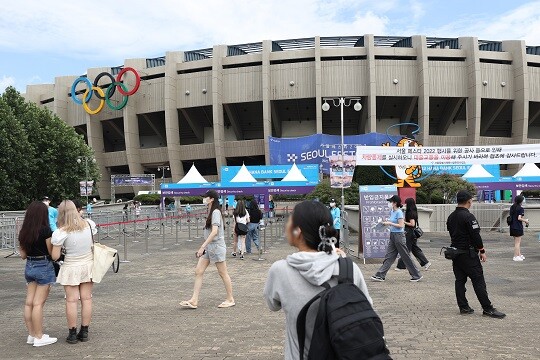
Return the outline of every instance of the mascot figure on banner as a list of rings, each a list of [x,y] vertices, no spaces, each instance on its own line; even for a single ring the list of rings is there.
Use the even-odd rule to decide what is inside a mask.
[[[387,130],[386,134],[389,140],[388,142],[382,144],[382,146],[390,146],[394,145],[398,147],[410,148],[411,147],[421,147],[422,145],[413,138],[420,130],[419,125],[414,123],[401,123],[390,126]],[[419,182],[422,178],[422,166],[418,165],[399,165],[395,167],[396,173],[396,178],[390,174],[382,167],[381,168],[386,175],[396,180],[397,180],[396,187],[403,188],[407,186],[413,188],[417,188],[421,186]],[[390,129],[402,126],[412,126],[417,128],[411,132],[411,137],[405,136],[396,142],[389,134]]]

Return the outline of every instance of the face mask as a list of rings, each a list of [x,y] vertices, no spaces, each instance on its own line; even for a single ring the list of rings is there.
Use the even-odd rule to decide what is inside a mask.
[[[336,203],[330,203],[331,208],[332,207],[335,207],[336,205]]]
[[[389,208],[392,209],[393,209],[393,203],[389,202],[388,205]]]
[[[203,204],[208,205],[210,201],[209,202],[209,198],[205,197],[203,200]]]

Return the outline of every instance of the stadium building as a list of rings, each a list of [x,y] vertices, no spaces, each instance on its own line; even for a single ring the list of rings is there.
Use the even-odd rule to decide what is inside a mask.
[[[94,151],[102,176],[99,186],[101,198],[110,198],[110,174],[155,174],[161,180],[163,165],[171,168],[164,173],[165,181],[178,181],[193,163],[209,181],[217,181],[221,165],[269,164],[269,137],[298,137],[320,133],[340,135],[340,112],[337,108],[324,112],[321,107],[326,97],[344,96],[361,98],[362,110],[357,113],[352,107],[344,108],[344,135],[384,132],[393,124],[412,122],[420,126],[419,140],[425,145],[496,145],[540,142],[540,46],[528,46],[522,41],[483,41],[473,37],[451,38],[435,38],[423,36],[402,37],[366,35],[362,36],[319,37],[230,45],[216,45],[207,49],[167,52],[164,57],[149,59],[127,59],[122,66],[88,69],[86,76],[92,83],[103,71],[113,76],[99,76],[98,86],[105,90],[117,74],[127,67],[135,68],[141,79],[140,87],[121,111],[105,105],[99,113],[91,115],[71,98],[71,87],[77,76],[56,76],[54,84],[29,85],[25,95],[27,99],[51,110],[83,136]],[[123,79],[128,90],[135,86],[135,76],[128,72]],[[82,99],[87,85],[83,81],[74,89],[78,99]],[[89,110],[101,105],[97,95],[87,103]],[[122,95],[117,91],[111,97],[113,105],[122,100]],[[134,192],[134,188],[122,188],[116,192]]]

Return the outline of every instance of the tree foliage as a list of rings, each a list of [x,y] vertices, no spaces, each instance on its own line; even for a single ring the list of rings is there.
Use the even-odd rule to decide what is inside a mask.
[[[307,199],[317,199],[327,205],[330,201],[333,197],[338,205],[341,203],[341,188],[331,188],[329,179],[325,179],[317,185],[313,191],[306,196]],[[350,188],[346,188],[344,192],[345,204],[352,205],[357,205],[359,202],[359,186],[357,183],[353,182]]]
[[[30,201],[47,195],[56,203],[64,199],[79,197],[79,182],[86,178],[84,162],[78,165],[77,156],[92,157],[94,152],[85,142],[82,136],[51,112],[25,100],[13,87],[9,87],[0,97],[0,193],[2,197],[0,204],[0,210],[15,210],[24,208]],[[89,180],[99,181],[99,171],[95,164],[88,162],[89,174]]]
[[[461,190],[467,190],[472,193],[476,193],[476,187],[471,183],[456,175],[446,174],[435,174],[429,176],[422,181],[422,186],[417,191],[418,203],[454,203],[457,192]]]

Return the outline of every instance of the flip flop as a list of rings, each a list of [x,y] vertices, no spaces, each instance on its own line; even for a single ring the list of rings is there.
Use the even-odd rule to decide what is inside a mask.
[[[193,305],[190,301],[182,301],[180,302],[180,306],[181,306],[185,308],[193,309],[197,309],[198,306],[197,305]]]
[[[222,302],[219,306],[218,304],[218,308],[227,308],[235,306],[235,302],[229,302],[226,301]]]

